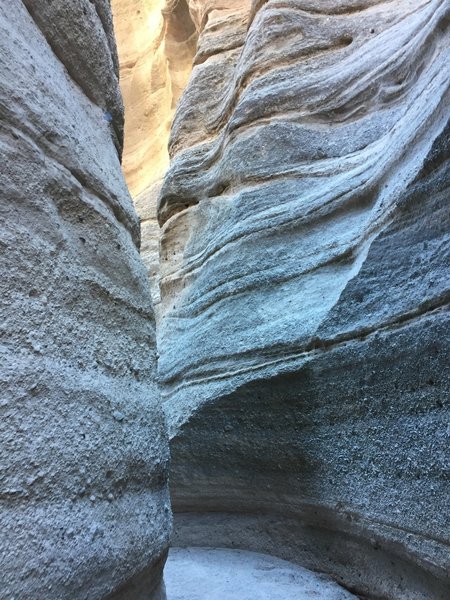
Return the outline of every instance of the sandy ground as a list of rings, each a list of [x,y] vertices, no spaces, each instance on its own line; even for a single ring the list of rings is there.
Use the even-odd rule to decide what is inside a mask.
[[[167,600],[354,600],[356,597],[329,579],[286,561],[267,555],[238,550],[203,548],[172,548],[164,571],[167,594]]]

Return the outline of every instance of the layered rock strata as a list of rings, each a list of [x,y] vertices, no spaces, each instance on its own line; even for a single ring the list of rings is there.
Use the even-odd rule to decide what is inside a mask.
[[[400,600],[444,600],[450,591],[448,484],[449,438],[449,189],[448,148],[449,88],[449,6],[444,0],[352,1],[273,0],[248,6],[195,1],[189,4],[199,26],[198,59],[175,116],[169,145],[172,161],[161,191],[158,214],[161,227],[161,320],[158,335],[160,352],[159,369],[172,438],[172,494],[178,520],[176,544],[235,546],[281,556],[329,573],[362,596]]]
[[[1,255],[1,438],[3,444],[1,482],[1,595],[5,599],[39,599],[162,598],[161,573],[168,545],[171,519],[167,486],[168,447],[155,379],[155,342],[154,317],[144,268],[139,256],[139,223],[120,170],[122,111],[109,3],[105,0],[61,2],[11,0],[0,5],[0,143],[2,148]]]

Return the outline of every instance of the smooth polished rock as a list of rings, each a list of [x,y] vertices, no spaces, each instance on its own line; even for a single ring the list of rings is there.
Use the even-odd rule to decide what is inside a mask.
[[[356,597],[324,576],[309,571],[291,563],[267,555],[238,550],[203,548],[171,548],[165,570],[166,587],[168,600],[322,600],[352,600]]]
[[[121,104],[108,2],[81,0],[70,2],[24,2],[13,0],[0,4],[0,142],[2,150],[0,220],[1,359],[0,366],[2,466],[1,480],[1,598],[7,600],[94,600],[110,596],[119,599],[162,598],[161,573],[168,547],[171,519],[167,482],[168,445],[157,385],[154,317],[145,271],[139,255],[139,223],[120,169]]]

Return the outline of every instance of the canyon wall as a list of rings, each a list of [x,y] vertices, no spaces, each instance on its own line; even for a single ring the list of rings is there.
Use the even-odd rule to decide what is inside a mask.
[[[233,546],[272,553],[332,575],[362,596],[400,600],[446,600],[450,588],[449,483],[449,206],[448,130],[449,104],[449,6],[444,0],[325,0],[273,0],[253,3],[192,0],[189,8],[199,34],[196,58],[190,80],[176,111],[169,144],[171,163],[160,192],[158,215],[161,228],[159,372],[171,433],[172,462],[171,487],[177,526],[175,544]]]
[[[161,575],[172,526],[167,484],[168,446],[156,382],[156,359],[154,318],[145,269],[139,257],[139,223],[120,169],[122,130],[122,105],[118,84],[118,66],[108,0],[77,1],[11,0],[0,4],[0,95],[2,170],[0,289],[2,306],[1,339],[1,438],[3,444],[1,482],[1,595],[5,600],[22,599],[73,600],[162,598]]]

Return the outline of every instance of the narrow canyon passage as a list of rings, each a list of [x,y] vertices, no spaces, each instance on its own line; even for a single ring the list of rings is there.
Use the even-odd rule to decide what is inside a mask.
[[[0,298],[2,308],[0,324],[0,600],[347,600],[449,600],[450,596],[450,210],[449,127],[450,105],[450,6],[444,0],[0,0]]]

